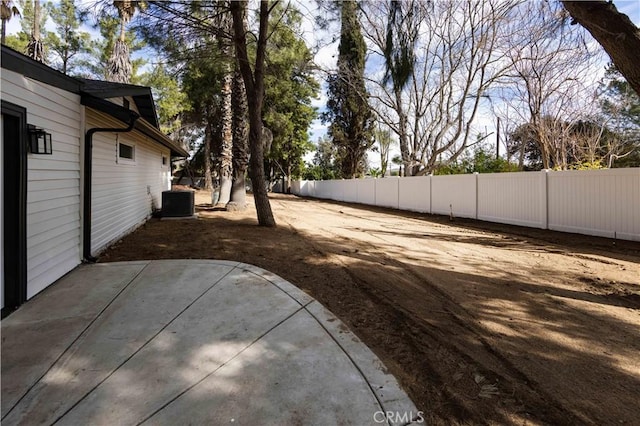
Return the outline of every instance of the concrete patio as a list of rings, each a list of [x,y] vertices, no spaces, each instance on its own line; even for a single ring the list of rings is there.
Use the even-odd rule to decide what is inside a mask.
[[[373,353],[332,314],[292,284],[260,268],[236,262],[197,260],[163,260],[82,265],[2,321],[2,424],[130,425],[135,424],[271,424],[275,425],[402,424],[421,419],[418,410]]]

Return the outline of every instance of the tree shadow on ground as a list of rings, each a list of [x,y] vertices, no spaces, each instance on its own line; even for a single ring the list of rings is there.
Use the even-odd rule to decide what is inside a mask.
[[[413,219],[431,224],[437,224],[456,227],[469,230],[490,232],[495,235],[486,237],[475,236],[466,238],[484,238],[488,244],[499,246],[503,244],[516,246],[523,244],[548,252],[567,253],[603,256],[614,259],[630,261],[637,261],[640,257],[640,242],[591,236],[586,235],[512,225],[458,217],[451,220],[448,215],[421,213],[361,204],[348,203],[331,200],[300,197],[277,194],[273,198],[286,200],[287,203],[321,202],[322,204],[337,207],[345,207],[393,217]]]
[[[7,369],[22,370],[24,377],[12,377],[17,394],[5,404],[5,386],[3,390],[3,423],[21,424],[140,424],[144,422],[170,424],[227,424],[252,425],[256,423],[285,424],[368,424],[381,409],[367,384],[338,344],[327,335],[320,320],[316,321],[302,304],[250,268],[181,260],[177,262],[156,262],[152,268],[143,263],[117,291],[104,292],[103,287],[113,283],[103,280],[99,285],[78,275],[85,274],[102,280],[95,265],[74,271],[37,300],[35,307],[31,301],[3,325],[3,352],[27,354],[45,338],[42,329],[61,329],[66,342],[42,355],[39,363],[24,363],[16,356],[9,357],[12,366],[3,365],[3,377]],[[61,316],[57,295],[75,291],[76,297],[67,301],[68,316]],[[81,307],[103,307],[88,314]],[[324,387],[332,382],[337,384],[332,390]],[[77,327],[64,322],[73,319]],[[117,268],[132,268],[130,263]]]
[[[636,298],[617,298],[549,285],[506,271],[489,271],[481,261],[466,266],[476,267],[480,273],[458,272],[439,265],[390,257],[375,246],[359,245],[355,249],[346,242],[305,233],[283,226],[276,228],[257,227],[253,218],[203,217],[197,221],[149,222],[102,255],[100,261],[196,258],[235,260],[259,266],[281,276],[311,295],[339,317],[381,358],[425,414],[428,424],[481,423],[521,423],[529,421],[556,424],[634,422],[640,415],[636,401],[640,391],[640,377],[636,356],[640,348],[638,322],[622,318],[620,314],[630,310],[636,314],[638,307]],[[544,240],[563,252],[580,248],[580,243],[561,244]],[[628,259],[630,255],[615,251],[610,257]],[[372,212],[390,211],[364,207]],[[532,246],[539,244],[537,234]],[[514,237],[502,230],[501,235]]]

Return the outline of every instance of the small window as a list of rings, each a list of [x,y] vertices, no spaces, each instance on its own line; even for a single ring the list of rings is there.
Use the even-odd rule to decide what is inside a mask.
[[[162,158],[162,165],[165,166],[167,165],[167,161],[168,161],[166,156],[163,155]]]
[[[121,159],[132,160],[132,162],[135,158],[135,151],[134,146],[130,145],[120,142],[118,145],[118,157]]]
[[[123,107],[127,109],[130,109],[130,104],[129,100],[124,97],[123,98]]]

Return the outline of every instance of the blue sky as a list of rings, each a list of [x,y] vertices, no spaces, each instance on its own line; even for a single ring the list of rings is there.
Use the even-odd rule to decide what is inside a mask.
[[[332,38],[337,40],[336,33],[337,28],[331,28],[330,32],[320,31],[314,26],[313,19],[318,13],[316,0],[293,0],[292,2],[301,10],[304,16],[303,27],[303,35],[309,46],[323,46],[316,51],[315,61],[324,72],[319,72],[317,77],[320,81],[324,80],[327,71],[335,67],[338,41],[330,42]],[[627,14],[635,24],[640,26],[640,0],[618,0],[613,2],[620,12]],[[486,127],[488,132],[495,131],[491,114],[488,110],[481,112],[477,125],[480,129]],[[313,122],[310,129],[311,140],[315,142],[318,138],[326,135],[326,126],[318,119]],[[321,92],[313,104],[320,111],[324,110],[326,103],[326,85],[323,84]],[[15,18],[7,23],[7,34],[15,34],[21,30],[19,18]],[[154,61],[152,49],[147,49],[135,54],[144,58],[150,62]],[[100,37],[99,32],[88,25],[84,25],[83,30],[91,33],[93,37]],[[380,163],[376,154],[371,154],[369,158],[372,166],[376,166]],[[94,4],[94,0],[81,0],[82,4]],[[375,64],[369,63],[367,69],[378,68]],[[53,26],[50,21],[47,26],[47,30],[53,30]],[[312,155],[308,155],[307,161],[311,159]],[[55,0],[51,3],[58,3]],[[372,61],[377,60],[371,57]]]
[[[327,70],[335,67],[338,42],[330,43],[324,42],[325,46],[316,53],[315,60],[319,66]],[[306,20],[303,26],[304,35],[311,47],[319,41],[330,40],[340,29],[335,27],[330,33],[318,31],[314,28],[312,20]],[[495,119],[490,110],[490,106],[482,104],[476,121],[476,127],[480,130],[490,133],[495,132]],[[620,12],[627,14],[635,24],[640,26],[640,0],[635,0],[613,1]],[[326,125],[322,124],[320,120],[314,120],[310,130],[314,143],[319,137],[326,135]],[[301,0],[296,2],[304,12],[314,17],[317,13],[315,6],[311,7],[309,1]],[[313,103],[321,112],[326,104],[326,84],[323,84],[319,98]],[[367,70],[379,69],[378,64],[372,62],[381,60],[372,54],[367,65]],[[375,153],[369,153],[369,164],[373,167],[379,166],[379,155]],[[391,151],[391,157],[399,153],[397,146]],[[600,68],[600,72],[604,74],[604,62]],[[309,154],[306,159],[310,161],[313,155]]]

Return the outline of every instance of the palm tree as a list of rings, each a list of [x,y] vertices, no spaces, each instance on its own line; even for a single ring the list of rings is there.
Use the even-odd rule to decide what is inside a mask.
[[[112,54],[107,63],[107,80],[122,83],[129,83],[131,79],[132,69],[128,45],[126,43],[126,26],[135,13],[136,9],[143,10],[146,6],[145,1],[123,0],[116,0],[112,3],[117,9],[121,23],[120,34],[114,45],[114,49]]]
[[[219,23],[219,27],[222,33],[217,35],[222,58],[223,73],[221,95],[221,134],[220,167],[219,175],[220,179],[220,193],[218,204],[224,207],[230,201],[230,197],[232,185],[233,157],[233,129],[232,94],[232,89],[234,73],[229,59],[232,53],[229,41],[225,36],[230,33],[231,25],[231,18],[228,12],[223,9],[220,14]],[[224,4],[220,6],[226,9],[228,4]]]
[[[1,43],[5,45],[6,27],[6,22],[10,20],[14,16],[20,16],[20,12],[11,0],[0,0],[0,17],[2,22],[1,27]]]
[[[227,210],[242,210],[246,209],[246,187],[245,176],[249,160],[248,149],[249,128],[248,127],[248,107],[245,88],[243,79],[236,60],[232,94],[233,126],[233,180],[230,201],[227,205]]]
[[[242,210],[246,209],[246,187],[245,176],[249,160],[248,147],[249,134],[248,117],[248,107],[244,82],[236,55],[232,93],[232,110],[233,114],[232,118],[233,130],[233,180],[230,201],[227,205],[227,210]],[[246,13],[244,19],[246,23]]]
[[[40,29],[41,11],[40,0],[34,0],[34,19],[32,31],[30,39],[27,48],[27,55],[33,59],[40,62],[44,62],[44,46],[41,39]]]

